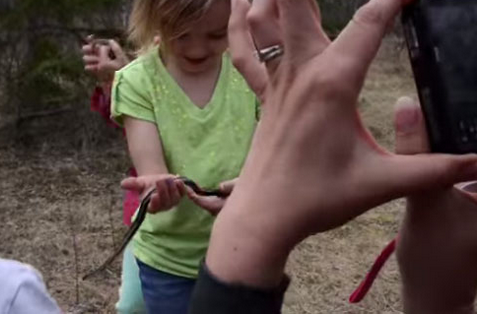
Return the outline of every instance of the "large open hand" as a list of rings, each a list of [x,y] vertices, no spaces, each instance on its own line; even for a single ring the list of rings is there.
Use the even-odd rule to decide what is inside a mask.
[[[269,262],[284,261],[291,248],[308,235],[331,229],[344,223],[371,208],[389,200],[420,191],[424,188],[445,188],[456,182],[477,178],[477,159],[475,155],[460,156],[436,155],[402,156],[389,153],[379,146],[361,122],[356,106],[358,97],[369,66],[376,54],[387,27],[401,9],[404,0],[372,0],[360,9],[350,23],[332,44],[321,27],[320,13],[314,0],[262,0],[253,2],[247,17],[252,35],[259,49],[278,44],[284,46],[284,56],[266,63],[268,78],[264,92],[264,102],[260,125],[256,132],[251,150],[238,184],[215,224],[207,262],[214,272],[223,274],[227,263],[215,264],[213,256],[230,254],[232,267],[238,270],[257,260],[242,261],[237,256],[241,250],[260,252],[264,266]],[[262,268],[256,267],[247,273],[249,282],[264,277]],[[226,239],[219,234],[229,234],[235,232],[243,235]],[[268,279],[278,281],[277,272]]]

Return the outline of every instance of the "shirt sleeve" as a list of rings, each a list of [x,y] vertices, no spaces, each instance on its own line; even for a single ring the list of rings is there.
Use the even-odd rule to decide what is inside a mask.
[[[141,71],[141,64],[135,63],[134,62],[116,73],[112,88],[111,105],[111,119],[121,126],[123,125],[124,116],[128,116],[142,120],[155,123],[154,109],[152,99],[152,93],[150,87],[150,82],[148,82],[145,71]]]
[[[245,313],[250,314],[280,314],[284,298],[284,295],[289,285],[290,281],[289,277],[284,275],[282,282],[275,288],[267,289],[262,289],[245,286],[240,284],[226,283],[217,278],[208,270],[207,266],[203,262],[193,293],[190,304],[189,314],[241,314]]]
[[[61,311],[57,304],[49,294],[43,281],[40,274],[36,270],[29,266],[23,264],[11,262],[8,262],[1,265],[4,268],[9,268],[9,275],[4,278],[7,282],[3,282],[3,284],[11,288],[12,298],[9,300],[10,304],[6,313],[11,314],[23,314],[27,313],[44,314],[54,314],[61,313]]]

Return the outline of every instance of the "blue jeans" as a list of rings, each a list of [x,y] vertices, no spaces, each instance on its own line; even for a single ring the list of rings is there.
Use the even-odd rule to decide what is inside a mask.
[[[166,273],[153,268],[137,260],[139,268],[142,290],[146,307],[147,313],[154,314],[187,314],[190,301],[196,280],[177,276]]]

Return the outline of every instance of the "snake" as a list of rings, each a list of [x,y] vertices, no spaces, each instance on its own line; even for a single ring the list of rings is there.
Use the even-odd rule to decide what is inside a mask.
[[[128,230],[123,237],[120,245],[101,265],[92,271],[83,276],[83,281],[103,271],[121,254],[132,239],[142,224],[146,216],[148,206],[151,200],[152,195],[156,192],[156,189],[154,188],[145,195],[140,204],[138,208],[136,217],[134,221],[131,225]],[[204,196],[214,196],[222,198],[226,198],[229,194],[224,192],[219,189],[215,189],[209,190],[201,188],[197,183],[190,179],[183,176],[176,179],[181,181],[187,186],[193,190],[197,195]]]

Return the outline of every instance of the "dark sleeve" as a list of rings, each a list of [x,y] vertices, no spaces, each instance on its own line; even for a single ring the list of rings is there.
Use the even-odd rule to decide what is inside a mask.
[[[204,263],[198,277],[190,305],[189,314],[280,314],[285,292],[287,290],[290,280],[286,275],[280,285],[274,289],[266,290],[259,289],[237,284],[229,284],[222,282],[211,274]]]

